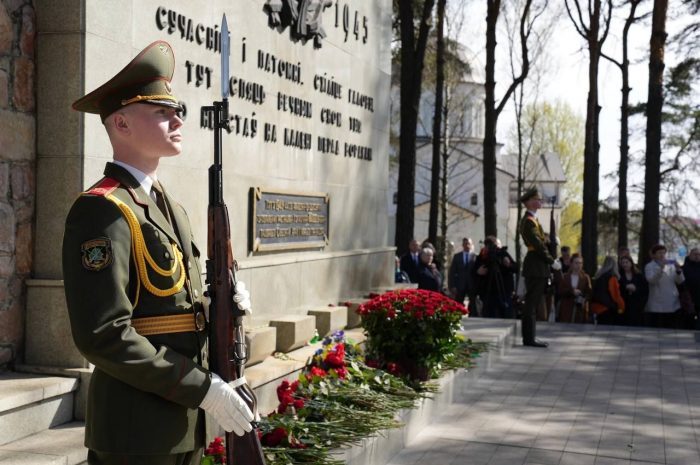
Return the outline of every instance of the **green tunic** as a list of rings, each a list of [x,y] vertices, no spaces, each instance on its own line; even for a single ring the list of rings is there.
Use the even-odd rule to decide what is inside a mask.
[[[551,275],[550,266],[554,260],[547,248],[545,241],[545,234],[541,226],[535,217],[530,212],[526,212],[520,223],[520,232],[523,240],[528,250],[523,262],[522,276],[527,277],[540,277],[547,278]]]
[[[146,336],[139,335],[131,324],[132,318],[172,315],[193,314],[202,310],[202,288],[199,252],[194,244],[190,224],[183,208],[166,195],[174,225],[170,225],[155,203],[125,169],[109,162],[105,170],[105,177],[118,181],[119,186],[110,194],[130,208],[138,220],[146,248],[158,266],[167,270],[172,269],[177,257],[173,250],[173,242],[182,252],[183,269],[177,269],[172,276],[160,276],[148,267],[148,280],[159,289],[173,288],[183,272],[187,272],[185,285],[171,296],[158,296],[148,291],[137,277],[131,231],[122,211],[99,190],[87,191],[76,200],[67,218],[63,247],[63,268],[66,296],[74,342],[87,360],[95,366],[88,392],[85,446],[95,451],[124,454],[169,454],[190,451],[204,445],[204,414],[198,407],[210,386],[210,374],[206,367],[206,331],[194,331]]]

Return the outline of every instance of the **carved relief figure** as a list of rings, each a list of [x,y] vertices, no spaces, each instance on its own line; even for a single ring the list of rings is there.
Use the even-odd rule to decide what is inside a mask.
[[[293,39],[314,39],[314,47],[318,48],[321,47],[321,40],[327,36],[322,26],[322,14],[324,10],[332,5],[332,0],[268,0],[265,6],[270,19],[271,26],[276,27],[290,25]]]

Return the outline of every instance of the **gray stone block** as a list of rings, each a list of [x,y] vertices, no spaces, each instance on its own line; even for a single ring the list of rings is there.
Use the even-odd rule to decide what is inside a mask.
[[[275,351],[276,343],[277,327],[266,326],[268,327],[258,327],[246,329],[245,337],[249,355],[246,366],[250,366],[261,362]]]
[[[347,328],[353,328],[361,326],[361,318],[357,311],[360,305],[368,301],[368,299],[364,298],[357,298],[353,299],[349,299],[339,303],[347,308]]]
[[[313,336],[316,325],[316,318],[310,315],[306,316],[298,315],[288,315],[276,318],[270,321],[270,326],[277,328],[276,351],[285,353],[305,345]]]
[[[316,328],[320,336],[323,337],[330,335],[334,331],[340,330],[345,328],[347,324],[347,308],[342,306],[327,306],[325,307],[313,307],[308,310],[308,314],[316,317]]]

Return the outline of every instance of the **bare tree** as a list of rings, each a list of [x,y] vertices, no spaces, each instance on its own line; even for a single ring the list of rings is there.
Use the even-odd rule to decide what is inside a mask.
[[[438,247],[438,251],[442,256],[444,247],[437,238],[438,223],[438,209],[440,201],[441,156],[443,143],[442,130],[443,97],[445,84],[445,31],[444,33],[446,0],[438,0],[437,7],[437,40],[435,100],[432,137],[433,141],[432,174],[428,236],[430,241]]]
[[[598,103],[598,72],[602,46],[608,35],[612,13],[612,0],[590,0],[586,3],[582,0],[565,0],[566,11],[577,32],[586,42],[589,55],[589,67],[588,71],[589,89],[587,100],[584,154],[584,180],[583,203],[582,232],[582,254],[587,274],[594,275],[597,267],[597,244],[599,173],[599,117],[600,107]],[[584,15],[581,3],[585,3],[586,19]],[[605,7],[601,4],[605,1]]]
[[[397,197],[397,207],[395,241],[398,254],[403,254],[407,249],[409,240],[413,237],[414,226],[416,154],[416,136],[419,106],[422,87],[422,77],[426,46],[431,25],[430,21],[435,0],[424,0],[417,26],[414,11],[414,2],[410,0],[398,0],[398,14],[401,42],[400,112],[399,171]]]
[[[529,72],[530,62],[528,51],[528,41],[533,30],[534,23],[542,12],[531,14],[531,6],[534,0],[525,0],[520,18],[520,25],[519,29],[522,67],[520,73],[511,82],[500,101],[496,105],[495,90],[495,77],[496,33],[498,19],[501,8],[501,0],[487,0],[487,10],[485,82],[485,122],[483,148],[484,229],[484,236],[497,235],[496,182],[496,133],[498,119],[507,102],[515,90],[526,78]]]
[[[647,252],[659,240],[660,212],[659,206],[660,188],[662,122],[664,57],[666,37],[666,23],[668,0],[655,0],[652,15],[652,29],[650,41],[649,76],[648,86],[646,140],[644,209],[643,211],[640,244],[639,263],[644,264],[650,261]]]
[[[648,15],[636,16],[636,9],[643,0],[628,0],[625,4],[631,6],[623,27],[622,40],[622,60],[617,60],[601,51],[601,56],[614,64],[620,69],[622,77],[620,120],[620,159],[618,171],[618,200],[617,223],[617,247],[628,247],[628,207],[627,190],[629,155],[629,122],[630,112],[629,97],[631,89],[629,85],[629,69],[628,46],[629,32],[632,25]]]
[[[514,94],[513,105],[515,116],[515,127],[517,142],[517,149],[516,198],[520,197],[524,190],[524,183],[527,178],[526,167],[530,166],[529,160],[532,154],[532,133],[535,129],[536,125],[534,120],[527,128],[530,132],[527,147],[524,146],[523,123],[523,112],[526,95],[526,80],[517,89]],[[539,67],[540,59],[546,55],[546,46],[553,32],[556,19],[556,15],[551,15],[548,21],[539,28],[533,31],[533,40],[529,50],[529,58],[534,75],[529,79],[530,83],[531,95],[527,96],[537,102],[542,75],[542,71]],[[523,0],[512,2],[511,7],[504,14],[504,20],[509,56],[509,66],[512,80],[517,79],[518,71],[522,66],[519,56],[519,44],[520,30],[518,18]],[[516,222],[515,241],[515,256],[516,262],[520,263],[522,254],[519,236],[519,222]],[[532,6],[538,16],[548,8],[548,0]],[[517,201],[517,219],[523,215],[523,205]],[[532,115],[532,120],[537,119],[536,115]]]

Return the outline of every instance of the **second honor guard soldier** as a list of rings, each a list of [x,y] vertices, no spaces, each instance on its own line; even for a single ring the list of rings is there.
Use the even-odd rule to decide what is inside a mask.
[[[527,248],[527,253],[523,262],[522,275],[525,280],[526,293],[522,316],[522,322],[521,326],[523,345],[537,347],[547,347],[548,343],[536,340],[536,310],[542,301],[551,272],[550,268],[556,262],[548,250],[545,240],[545,233],[536,216],[536,212],[542,206],[542,199],[537,189],[533,186],[521,196],[520,200],[527,210],[520,222],[520,234]]]
[[[240,435],[251,430],[252,412],[231,386],[206,369],[206,329],[199,255],[185,210],[158,183],[157,170],[161,158],[176,156],[181,152],[181,106],[171,92],[171,81],[175,65],[171,45],[160,40],[149,45],[111,80],[72,104],[76,111],[99,114],[112,144],[114,162],[107,163],[103,178],[76,199],[67,218],[63,246],[63,268],[66,296],[73,337],[77,348],[95,368],[89,386],[85,435],[89,464],[168,465],[199,464],[205,441],[205,410],[226,430]],[[248,294],[239,281],[235,299],[242,310],[250,310]]]

